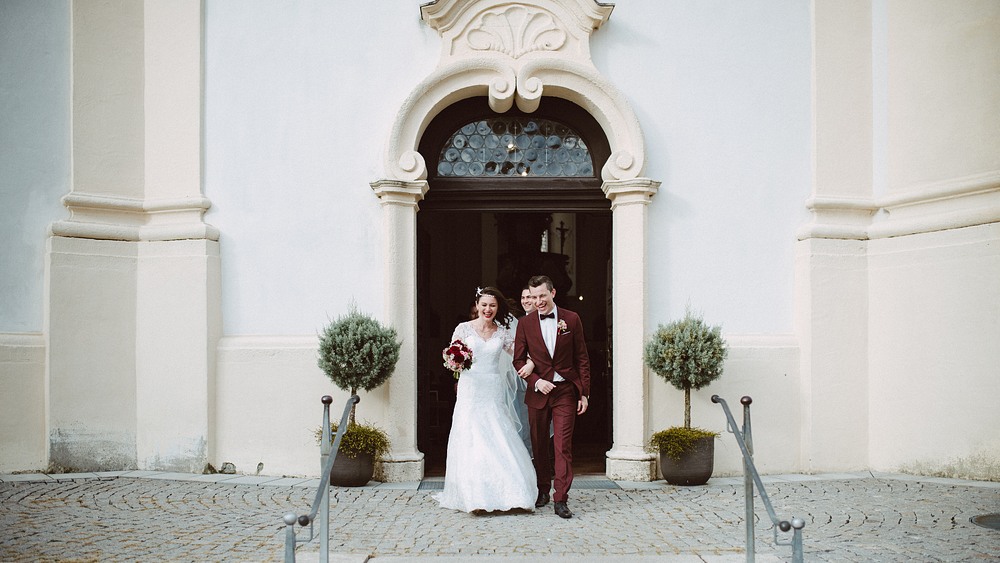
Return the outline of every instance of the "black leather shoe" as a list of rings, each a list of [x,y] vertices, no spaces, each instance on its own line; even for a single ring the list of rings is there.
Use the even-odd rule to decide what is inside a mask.
[[[569,510],[566,502],[554,502],[554,509],[555,513],[562,518],[567,519],[572,517],[573,513]]]
[[[540,508],[546,505],[550,501],[550,496],[548,492],[539,492],[538,496],[535,502],[535,507]]]

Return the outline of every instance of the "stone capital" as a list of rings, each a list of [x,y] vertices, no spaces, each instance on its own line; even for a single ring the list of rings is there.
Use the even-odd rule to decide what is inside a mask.
[[[379,199],[381,204],[386,205],[395,205],[416,207],[418,202],[422,200],[429,187],[427,181],[407,181],[382,179],[372,182],[370,185]]]
[[[653,196],[658,190],[661,182],[646,178],[634,178],[634,179],[607,181],[602,185],[602,190],[611,202],[612,210],[621,205],[634,204],[648,204]]]

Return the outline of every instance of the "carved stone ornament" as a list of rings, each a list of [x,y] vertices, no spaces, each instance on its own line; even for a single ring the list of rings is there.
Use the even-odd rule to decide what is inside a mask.
[[[495,51],[517,59],[527,53],[538,51],[556,51],[566,43],[567,33],[558,27],[552,14],[541,10],[515,5],[504,9],[487,12],[478,17],[471,24],[465,37],[470,49],[480,51]]]
[[[434,71],[417,84],[400,108],[388,141],[384,160],[387,180],[422,183],[427,177],[426,163],[417,150],[424,127],[444,107],[462,98],[485,95],[493,112],[504,113],[515,105],[525,113],[535,112],[544,96],[560,97],[587,109],[603,129],[613,152],[601,171],[601,177],[608,181],[633,179],[641,176],[645,161],[644,140],[636,117],[627,100],[596,68],[590,56],[590,36],[609,20],[614,5],[593,0],[438,0],[421,6],[421,15],[425,23],[440,34],[442,40],[441,57]]]
[[[517,59],[538,52],[571,59],[581,63],[590,64],[589,41],[591,33],[606,22],[614,5],[599,3],[593,0],[543,0],[512,2],[489,0],[460,1],[454,0],[439,0],[421,7],[421,12],[425,22],[440,33],[445,42],[441,65],[472,54],[495,54]]]

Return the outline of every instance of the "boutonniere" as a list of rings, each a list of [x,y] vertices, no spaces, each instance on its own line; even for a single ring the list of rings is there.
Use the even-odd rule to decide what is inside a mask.
[[[567,334],[570,332],[565,321],[565,320],[560,319],[557,324],[558,334],[561,335]]]

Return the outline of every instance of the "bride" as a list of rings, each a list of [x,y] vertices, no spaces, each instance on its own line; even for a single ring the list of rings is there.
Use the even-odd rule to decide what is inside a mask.
[[[520,437],[513,403],[518,381],[511,366],[513,349],[514,331],[510,326],[507,302],[498,289],[488,287],[478,291],[476,305],[477,319],[458,324],[451,340],[460,339],[473,351],[473,366],[461,374],[458,384],[458,392],[448,444],[444,490],[435,497],[442,507],[466,511],[504,511],[517,508],[533,510],[537,492],[536,478],[530,456]],[[531,364],[521,369],[534,369]]]

